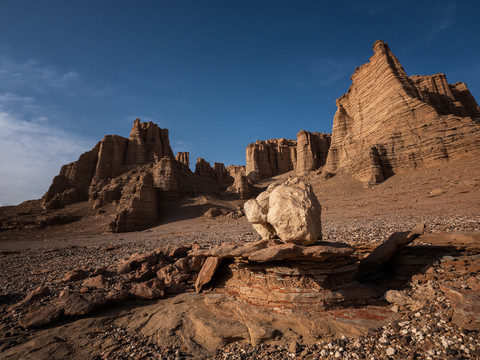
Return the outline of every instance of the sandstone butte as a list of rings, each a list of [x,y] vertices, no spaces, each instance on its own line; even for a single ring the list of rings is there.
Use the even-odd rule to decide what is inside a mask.
[[[480,149],[480,111],[478,105],[465,84],[461,82],[449,84],[444,74],[437,74],[426,76],[408,76],[399,61],[393,54],[386,43],[380,40],[374,43],[373,48],[374,53],[369,62],[357,68],[351,78],[352,83],[347,93],[336,101],[337,109],[333,122],[332,137],[325,170],[332,173],[344,171],[354,174],[356,178],[365,183],[378,183],[398,172],[430,165],[435,161],[446,161],[455,159],[467,153],[478,153]]]
[[[67,205],[87,200],[91,202],[93,209],[99,209],[106,205],[118,202],[116,216],[110,225],[110,230],[116,232],[140,230],[153,224],[157,219],[159,197],[177,196],[187,193],[207,193],[211,191],[221,194],[229,186],[229,193],[243,198],[250,190],[245,188],[237,189],[236,184],[244,185],[240,179],[235,183],[235,177],[242,173],[244,167],[232,166],[227,169],[222,163],[215,163],[213,168],[204,159],[198,159],[195,174],[189,170],[189,153],[180,151],[174,159],[169,143],[168,130],[160,128],[152,122],[143,123],[136,119],[128,139],[117,135],[107,135],[91,150],[81,155],[77,161],[63,166],[42,199],[42,207],[47,210],[61,208]]]
[[[273,139],[252,143],[246,148],[247,175],[255,181],[295,170],[298,177],[306,174],[321,167],[325,174],[330,176],[338,172],[347,172],[366,184],[378,183],[399,172],[457,158],[467,153],[480,153],[480,109],[464,82],[449,84],[444,74],[408,76],[398,60],[383,41],[379,40],[373,44],[374,53],[369,62],[357,68],[351,78],[352,83],[347,93],[336,100],[337,110],[333,120],[332,134],[313,133],[302,130],[297,135],[297,140]]]

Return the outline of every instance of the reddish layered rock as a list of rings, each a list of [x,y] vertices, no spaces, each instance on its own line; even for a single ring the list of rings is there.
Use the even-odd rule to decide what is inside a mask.
[[[313,132],[315,133],[302,130],[297,133],[297,149],[296,172],[298,176],[306,175],[311,171],[315,170],[325,165],[331,141],[331,135],[329,134]]]
[[[262,141],[257,140],[256,142],[247,146],[246,151],[246,175],[253,180],[257,180],[274,176],[280,174],[288,172],[296,168],[296,141],[292,140],[288,140],[281,138],[283,139],[274,139]]]
[[[229,187],[228,187],[226,191],[232,194],[233,194],[237,195],[239,199],[249,199],[251,196],[250,183],[248,178],[244,173],[240,173],[233,176],[234,180],[233,184]]]
[[[175,158],[176,160],[184,165],[185,165],[188,169],[190,165],[189,158],[189,152],[178,152]]]
[[[350,172],[364,183],[378,183],[400,171],[428,165],[435,161],[444,161],[465,155],[480,152],[480,110],[464,83],[449,85],[444,74],[408,77],[398,60],[383,41],[377,41],[373,46],[374,53],[369,62],[356,69],[352,77],[352,84],[347,93],[337,100],[337,111],[334,117],[331,145],[325,170],[332,173],[343,171]]]
[[[285,313],[293,310],[308,313],[322,312],[327,309],[353,305],[364,305],[373,301],[380,296],[377,292],[358,283],[353,277],[357,267],[357,258],[352,255],[355,250],[346,244],[328,243],[321,243],[316,246],[303,246],[291,244],[283,244],[273,241],[263,240],[255,243],[233,244],[224,244],[211,249],[193,251],[190,256],[207,258],[198,278],[196,288],[199,292],[205,284],[211,282],[216,291],[225,292],[256,307],[269,309],[276,312]],[[221,260],[221,266],[217,269]]]

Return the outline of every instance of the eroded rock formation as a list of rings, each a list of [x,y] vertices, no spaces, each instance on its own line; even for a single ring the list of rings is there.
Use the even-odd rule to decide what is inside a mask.
[[[253,180],[257,180],[270,177],[294,170],[296,166],[296,140],[288,140],[281,138],[283,139],[274,139],[262,141],[257,140],[256,142],[247,146],[246,151],[246,170],[247,176]]]
[[[213,169],[208,161],[198,157],[196,165],[195,174],[204,177],[209,178],[216,181],[221,184],[227,185],[228,186],[232,184],[234,180],[230,173],[224,165],[223,163],[214,162],[214,166]]]
[[[113,232],[120,232],[141,230],[153,224],[157,220],[158,212],[156,196],[156,191],[152,174],[147,172],[147,173],[134,179],[123,188],[119,207],[114,221],[110,225]]]
[[[184,164],[188,169],[190,165],[189,156],[189,152],[178,152],[175,159],[179,162],[183,164]]]
[[[42,207],[46,209],[57,208],[76,202],[86,200],[99,188],[104,181],[121,175],[135,168],[145,164],[158,162],[165,157],[173,157],[169,142],[167,129],[160,129],[155,123],[141,123],[139,119],[136,119],[132,128],[129,139],[115,135],[107,135],[91,150],[81,155],[77,161],[63,166],[59,175],[55,177],[49,189],[42,199]]]
[[[419,76],[408,77],[400,63],[390,50],[387,44],[379,40],[373,44],[374,53],[369,62],[356,69],[352,77],[352,84],[347,93],[337,100],[337,111],[334,117],[331,145],[325,169],[333,173],[344,170],[353,173],[361,181],[367,183],[378,183],[399,171],[426,165],[439,160],[445,161],[469,153],[480,151],[480,109],[464,83],[448,84],[445,75]]]
[[[296,173],[299,176],[305,175],[312,171],[317,169],[324,165],[325,165],[331,140],[331,134],[313,132],[302,130],[297,133],[297,150]]]
[[[45,210],[61,208],[72,203],[89,200],[93,209],[99,209],[110,203],[117,203],[117,212],[110,229],[114,231],[134,231],[155,223],[160,198],[199,193],[222,193],[229,186],[233,184],[233,178],[223,164],[216,162],[213,169],[204,159],[198,159],[196,172],[199,176],[192,173],[189,168],[189,153],[180,152],[175,159],[169,145],[168,130],[159,128],[155,123],[141,123],[138,118],[134,123],[129,139],[114,135],[107,135],[91,150],[81,155],[77,161],[63,166],[59,175],[54,178],[51,186],[40,202]],[[243,196],[245,188],[235,194]],[[241,167],[233,167],[234,171],[241,171]]]

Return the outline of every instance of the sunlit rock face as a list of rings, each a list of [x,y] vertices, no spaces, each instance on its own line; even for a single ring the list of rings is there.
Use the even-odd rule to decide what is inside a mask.
[[[436,161],[447,161],[472,152],[480,152],[480,109],[464,83],[447,84],[446,75],[438,74],[427,76],[408,76],[398,60],[390,50],[387,44],[379,40],[373,44],[374,53],[369,62],[357,68],[352,76],[352,83],[347,93],[337,100],[337,111],[334,117],[331,142],[325,170],[329,172],[348,171],[364,183],[379,183],[399,171],[428,165]]]

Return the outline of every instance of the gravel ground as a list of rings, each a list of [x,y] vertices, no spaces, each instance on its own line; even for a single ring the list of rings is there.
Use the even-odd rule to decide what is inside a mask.
[[[219,351],[215,359],[286,359],[290,358],[309,359],[468,359],[480,358],[480,340],[478,332],[462,331],[451,322],[452,308],[447,299],[438,290],[438,280],[427,284],[432,295],[418,309],[398,308],[400,319],[375,332],[356,339],[344,338],[303,346],[301,342],[276,346],[261,345],[256,347],[232,344]],[[201,231],[165,235],[148,232],[138,233],[134,241],[125,240],[100,245],[70,246],[51,249],[4,251],[0,253],[0,279],[1,327],[5,332],[2,336],[14,338],[23,331],[15,325],[15,317],[5,317],[6,307],[19,301],[40,285],[47,285],[54,294],[77,286],[60,281],[69,270],[81,267],[88,268],[105,268],[136,252],[143,253],[172,244],[199,243],[203,248],[225,242],[250,241],[259,240],[254,231],[241,226],[235,227],[235,222]],[[369,221],[363,219],[343,221],[324,221],[324,240],[348,242],[353,245],[364,243],[380,243],[395,231],[412,229],[419,222],[425,222],[429,231],[480,231],[480,216],[454,216],[440,216],[426,220],[422,217],[401,219],[390,217]],[[99,358],[138,359],[179,359],[185,357],[178,350],[159,346],[140,336],[129,334],[125,329],[112,327],[90,334],[92,340],[113,343],[108,349],[102,352]],[[411,286],[404,291],[411,295],[424,292],[425,283]],[[15,340],[9,344],[15,346]]]

